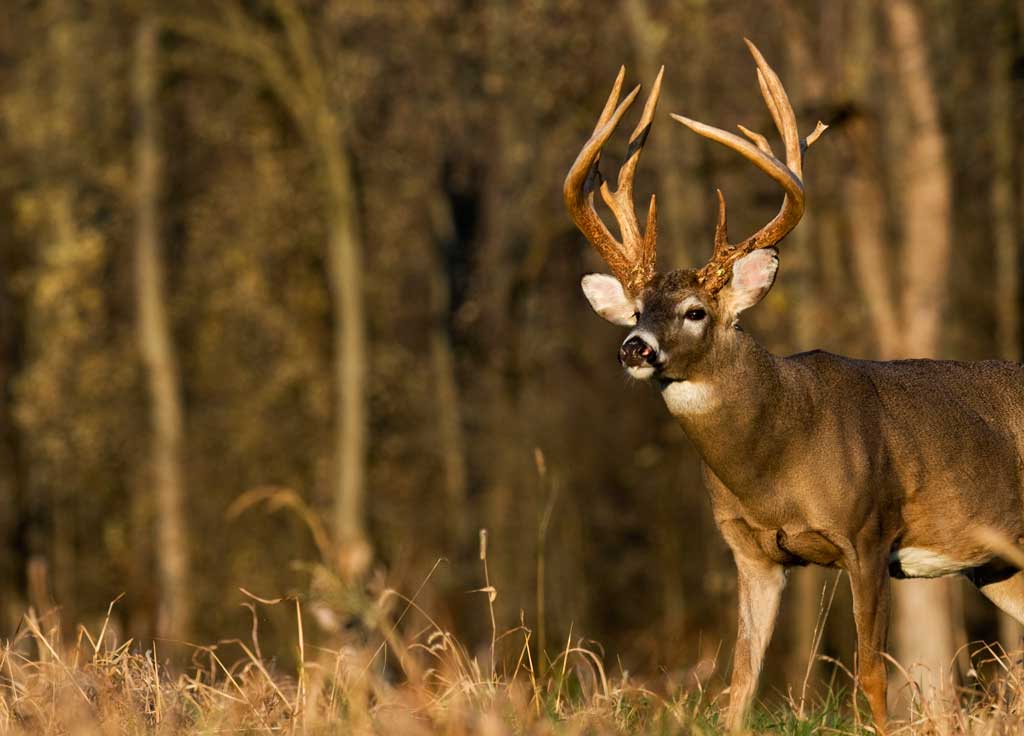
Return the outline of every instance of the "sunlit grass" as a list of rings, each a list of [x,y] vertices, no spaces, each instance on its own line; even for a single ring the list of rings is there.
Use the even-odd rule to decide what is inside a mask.
[[[541,651],[523,615],[515,626],[500,628],[493,604],[498,593],[487,567],[486,533],[482,531],[480,548],[481,612],[491,633],[475,650],[441,624],[417,602],[438,564],[412,595],[347,580],[326,531],[321,536],[322,561],[299,566],[309,580],[303,598],[264,599],[241,589],[254,621],[248,637],[204,645],[165,641],[144,650],[132,641],[117,642],[110,621],[116,600],[96,632],[79,625],[70,636],[56,608],[41,615],[29,609],[16,636],[0,649],[0,734],[184,734],[257,733],[529,736],[722,734],[729,693],[717,662],[705,661],[671,683],[670,690],[606,669],[603,657],[571,632],[558,651]],[[905,721],[892,724],[894,734],[1024,734],[1024,667],[1019,658],[980,644],[972,653],[971,685],[943,698],[924,698],[895,661],[892,687],[910,697]],[[852,673],[840,663],[821,656],[834,669],[831,684],[815,697],[804,681],[796,694],[766,699],[756,706],[748,724],[753,732],[790,735],[874,733],[869,719],[857,705]],[[263,652],[259,638],[258,617],[269,607],[285,607],[294,626],[290,652]],[[275,491],[252,497],[252,504],[271,503],[302,512],[302,501]],[[313,619],[336,644],[328,647],[311,645],[304,627]],[[833,598],[825,589],[814,637],[814,653]],[[319,530],[314,516],[307,515],[313,533]],[[282,668],[277,659],[296,663]]]
[[[552,661],[548,676],[538,680],[527,660],[529,631],[513,629],[523,643],[522,657],[508,663],[512,671],[491,676],[448,633],[436,630],[400,644],[399,675],[384,666],[382,648],[319,650],[314,658],[304,659],[295,672],[280,672],[255,657],[256,642],[194,648],[193,665],[175,676],[149,651],[143,653],[82,631],[76,643],[62,648],[54,630],[46,633],[34,613],[28,614],[21,634],[3,648],[0,726],[5,733],[62,734],[153,733],[197,734],[214,733],[559,734],[718,734],[722,708],[716,700],[694,691],[670,700],[630,681],[601,678],[600,665],[576,646]],[[817,733],[823,724],[842,732],[851,732],[833,703],[799,723],[786,709],[754,713],[754,727],[774,733]],[[237,655],[231,662],[224,659],[231,650]]]
[[[534,650],[531,631],[524,623],[495,633],[493,668],[489,641],[475,654],[451,632],[441,627],[412,599],[388,589],[375,598],[347,596],[346,601],[363,600],[361,645],[340,644],[335,648],[311,647],[303,630],[303,606],[328,605],[327,599],[250,599],[254,617],[261,606],[287,606],[294,616],[297,665],[282,671],[261,648],[255,626],[248,638],[209,646],[166,644],[164,650],[192,651],[190,666],[168,668],[157,650],[140,651],[132,642],[115,642],[106,623],[95,633],[79,627],[74,637],[63,636],[56,611],[41,617],[29,610],[18,633],[0,652],[0,732],[18,734],[207,734],[222,733],[389,734],[567,734],[720,734],[728,694],[706,686],[707,676],[680,683],[674,695],[656,691],[639,681],[607,673],[600,656],[570,638],[560,651],[541,655]],[[980,671],[990,673],[949,701],[916,702],[909,721],[895,727],[895,734],[1012,734],[1024,730],[1024,668],[1012,659],[982,648],[975,657]],[[749,724],[754,732],[791,735],[871,733],[868,718],[853,709],[853,691],[839,683],[802,708],[793,699],[756,707]],[[534,659],[547,656],[543,676]]]

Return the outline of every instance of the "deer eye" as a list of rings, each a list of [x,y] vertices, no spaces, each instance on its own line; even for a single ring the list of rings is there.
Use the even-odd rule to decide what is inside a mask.
[[[703,320],[706,316],[705,310],[700,308],[694,308],[689,310],[684,314],[684,318],[688,320],[699,321]]]

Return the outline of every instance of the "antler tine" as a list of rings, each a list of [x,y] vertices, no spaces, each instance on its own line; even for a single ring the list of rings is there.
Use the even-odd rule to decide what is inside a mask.
[[[618,103],[625,71],[623,66],[590,138],[585,144],[565,179],[563,193],[566,205],[574,221],[629,293],[638,294],[654,273],[656,234],[656,202],[652,195],[645,232],[641,234],[632,199],[634,176],[640,153],[648,135],[659,95],[663,70],[659,74],[647,100],[640,120],[630,137],[626,158],[620,170],[614,193],[603,180],[598,169],[602,148],[639,93],[640,87],[634,88],[622,102]],[[615,239],[594,209],[593,192],[599,186],[602,197],[615,216],[619,226],[622,243]]]
[[[600,115],[593,131],[592,136],[596,135],[608,121],[612,115],[617,109],[617,105],[621,90],[624,81],[626,69],[624,65],[621,65],[611,92]],[[632,91],[638,92],[639,86]]]
[[[741,124],[737,124],[737,128],[749,139],[764,153],[770,156],[775,156],[765,136],[750,130]]]
[[[631,134],[625,160],[620,168],[616,182],[616,191],[610,191],[607,181],[602,182],[600,189],[602,197],[615,216],[619,226],[623,244],[636,265],[636,270],[648,277],[653,274],[655,261],[656,219],[656,198],[652,193],[648,214],[647,234],[641,235],[633,198],[634,179],[640,156],[650,130],[660,93],[664,70],[663,66],[659,71],[645,105],[641,118]]]
[[[566,177],[563,187],[563,196],[569,212],[577,226],[607,261],[606,253],[613,253],[620,247],[593,208],[593,191],[599,185],[601,177],[598,167],[602,147],[639,92],[639,85],[620,104],[618,100],[625,74],[625,67],[621,67],[610,94],[590,138],[584,145]]]
[[[739,153],[781,185],[787,194],[787,198],[784,203],[784,210],[788,209],[787,204],[792,199],[793,203],[798,205],[802,215],[803,192],[801,180],[787,167],[775,158],[770,152],[766,153],[754,144],[734,134],[673,113],[672,118],[702,136],[719,143]],[[771,225],[770,224],[749,239],[756,237]],[[772,243],[767,243],[758,247],[765,247]]]
[[[758,67],[757,74],[760,89],[778,130],[784,141],[786,153],[786,164],[798,178],[802,178],[802,159],[800,141],[796,118],[787,94],[776,72],[772,69],[756,46],[749,39],[744,40]]]
[[[664,70],[664,66],[662,66],[655,80],[647,100],[641,117],[630,136],[628,148],[625,160],[620,169],[618,176],[618,192],[625,192],[632,195],[633,181],[640,154],[648,136],[660,94]]]
[[[728,242],[727,225],[727,210],[725,197],[721,189],[716,189],[716,192],[719,206],[716,227],[714,245],[713,260],[725,255],[731,247]]]
[[[786,152],[786,163],[781,162],[774,154],[765,137],[742,126],[737,126],[749,141],[734,134],[673,113],[674,119],[699,134],[738,152],[782,186],[785,196],[780,210],[768,224],[738,244],[730,246],[727,236],[725,197],[718,191],[719,213],[715,237],[715,249],[712,258],[698,273],[699,280],[713,293],[719,290],[729,281],[732,263],[753,250],[777,244],[794,228],[801,218],[804,210],[804,193],[802,179],[802,154],[821,134],[827,126],[819,122],[813,133],[804,141],[800,140],[795,115],[787,95],[779,78],[753,43],[744,39],[757,65],[757,79],[766,105],[783,140]]]

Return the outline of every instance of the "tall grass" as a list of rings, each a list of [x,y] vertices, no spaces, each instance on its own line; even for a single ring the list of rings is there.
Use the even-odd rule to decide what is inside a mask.
[[[710,662],[678,679],[671,693],[606,669],[602,656],[570,636],[556,652],[539,651],[524,619],[509,628],[499,628],[492,604],[497,592],[486,568],[486,536],[481,537],[483,616],[488,616],[492,635],[476,653],[419,606],[416,599],[387,588],[371,600],[362,590],[350,590],[325,568],[314,570],[319,592],[302,599],[264,599],[242,591],[254,620],[247,638],[208,645],[159,643],[147,649],[113,639],[110,611],[98,631],[64,631],[57,612],[27,612],[15,637],[0,649],[0,732],[14,734],[194,734],[251,733],[444,735],[567,734],[719,734],[728,695],[715,668]],[[908,684],[912,702],[907,720],[895,726],[895,734],[1024,734],[1024,668],[1019,659],[980,645],[973,654],[972,683],[945,698],[924,698]],[[800,695],[754,711],[750,725],[755,732],[788,734],[848,734],[872,732],[868,721],[857,708],[851,675],[835,662],[838,677],[819,701],[807,702],[805,682]],[[261,607],[286,606],[294,620],[294,667],[280,668],[261,648],[257,621]],[[309,645],[303,625],[305,607],[334,606],[332,614],[360,621],[358,633],[330,648]],[[171,668],[164,664],[171,649],[191,651],[190,665]],[[903,676],[895,665],[895,688]]]

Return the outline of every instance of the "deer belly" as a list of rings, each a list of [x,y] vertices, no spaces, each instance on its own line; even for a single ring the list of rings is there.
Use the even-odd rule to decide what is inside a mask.
[[[958,560],[940,552],[921,547],[913,547],[909,546],[893,550],[890,556],[889,566],[890,574],[893,578],[901,579],[908,578],[934,578],[954,574],[977,564],[976,562]]]

